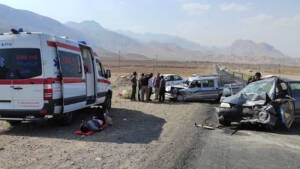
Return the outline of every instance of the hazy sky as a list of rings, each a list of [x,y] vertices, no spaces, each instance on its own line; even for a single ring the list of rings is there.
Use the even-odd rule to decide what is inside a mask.
[[[265,42],[269,43],[286,54],[300,57],[300,0],[199,0],[53,0],[49,1],[43,0],[0,0],[0,3],[8,5],[15,8],[29,10],[58,20],[62,22],[71,21],[95,20],[108,29],[117,30],[128,30],[136,32],[142,32],[165,33],[176,35],[192,40],[202,45],[227,46],[237,39],[250,39],[259,42]]]

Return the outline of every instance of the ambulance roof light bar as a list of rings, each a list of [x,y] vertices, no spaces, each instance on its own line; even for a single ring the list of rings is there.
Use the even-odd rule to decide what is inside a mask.
[[[87,45],[87,42],[85,41],[78,41],[78,43],[83,45]]]

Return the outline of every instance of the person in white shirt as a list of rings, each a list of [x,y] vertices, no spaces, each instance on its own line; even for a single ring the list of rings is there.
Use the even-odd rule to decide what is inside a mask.
[[[148,93],[149,91],[147,101],[151,101],[151,98],[153,86],[153,79],[154,81],[153,77],[153,73],[150,73],[149,77],[150,75],[150,77],[148,81]]]

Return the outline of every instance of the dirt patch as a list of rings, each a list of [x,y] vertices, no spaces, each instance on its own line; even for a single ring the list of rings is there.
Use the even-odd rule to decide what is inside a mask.
[[[113,108],[111,114],[114,125],[99,133],[86,137],[75,135],[74,131],[79,128],[81,120],[90,118],[93,114],[93,109],[86,109],[77,113],[74,121],[72,125],[63,127],[59,126],[53,121],[47,121],[36,124],[22,124],[12,128],[7,122],[0,122],[0,168],[104,168],[156,168],[160,167],[165,168],[171,168],[179,157],[181,151],[184,151],[188,146],[189,139],[184,138],[192,138],[195,128],[193,125],[195,121],[200,121],[202,117],[198,112],[205,109],[205,106],[197,103],[184,103],[180,104],[169,102],[163,104],[157,103],[149,103],[133,102],[114,96],[113,103]],[[182,133],[186,133],[183,138]],[[152,161],[156,161],[155,166]]]

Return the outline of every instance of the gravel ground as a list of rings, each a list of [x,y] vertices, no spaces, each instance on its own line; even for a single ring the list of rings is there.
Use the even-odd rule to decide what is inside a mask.
[[[191,103],[183,103],[181,104],[168,102],[163,104],[155,103],[149,103],[133,102],[121,99],[115,95],[111,114],[114,125],[99,133],[96,133],[90,136],[83,137],[73,134],[78,127],[82,119],[89,119],[94,109],[87,109],[76,113],[75,120],[71,126],[61,127],[51,120],[32,124],[25,123],[14,127],[5,122],[0,122],[0,168],[86,168],[101,168],[105,169],[122,168],[172,168],[175,166],[184,166],[176,161],[182,158],[182,153],[186,151],[194,141],[194,134],[197,130],[193,125],[195,121],[201,121],[203,117],[201,113],[207,109],[207,104]]]

